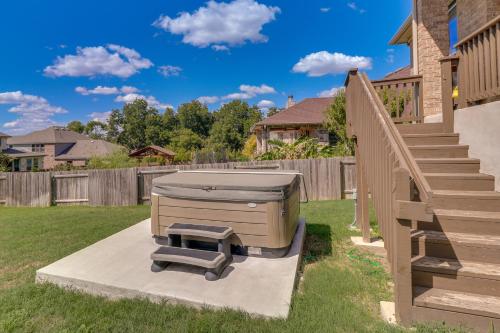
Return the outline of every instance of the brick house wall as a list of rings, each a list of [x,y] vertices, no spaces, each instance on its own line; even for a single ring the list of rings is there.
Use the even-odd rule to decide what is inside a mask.
[[[457,0],[457,15],[459,24],[458,28],[459,40],[470,34],[500,14],[500,0]]]
[[[424,116],[439,114],[442,112],[441,77],[441,69],[439,60],[449,54],[449,48],[450,44],[449,40],[448,23],[448,1],[440,0],[418,0],[416,5],[417,13],[417,38],[419,74],[423,76],[423,92]]]
[[[57,163],[56,164],[55,157],[55,153],[56,151],[55,144],[45,144],[44,151],[45,154],[43,163],[44,169],[50,169],[54,168]]]

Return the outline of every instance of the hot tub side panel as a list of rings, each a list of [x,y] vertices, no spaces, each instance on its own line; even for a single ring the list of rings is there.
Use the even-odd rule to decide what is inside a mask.
[[[272,248],[283,248],[289,246],[295,234],[297,228],[300,210],[300,193],[298,190],[293,192],[286,201],[267,202],[268,222],[268,245],[265,247]]]
[[[204,201],[196,200],[177,199],[152,195],[152,211],[151,228],[153,235],[166,237],[165,228],[176,222],[232,227],[235,233],[232,243],[238,245],[266,248],[283,248],[289,246],[297,226],[299,206],[299,196],[298,191],[290,196],[285,202],[274,202],[249,204],[238,202]],[[285,216],[281,214],[283,206],[285,210]]]

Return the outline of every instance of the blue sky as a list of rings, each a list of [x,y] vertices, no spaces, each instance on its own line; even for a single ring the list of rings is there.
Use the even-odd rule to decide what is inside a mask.
[[[214,1],[174,0],[83,0],[19,1],[4,2],[0,14],[1,47],[0,58],[0,132],[18,134],[56,124],[62,125],[72,120],[88,121],[93,118],[103,118],[112,109],[122,107],[124,102],[143,96],[160,109],[168,105],[176,107],[181,103],[200,98],[213,110],[232,97],[244,98],[251,104],[260,104],[263,110],[270,105],[283,106],[289,93],[298,100],[317,96],[342,85],[345,78],[344,69],[354,64],[365,68],[371,78],[380,78],[386,73],[408,64],[410,55],[406,46],[391,47],[386,44],[410,12],[411,1],[335,0],[236,0]]]

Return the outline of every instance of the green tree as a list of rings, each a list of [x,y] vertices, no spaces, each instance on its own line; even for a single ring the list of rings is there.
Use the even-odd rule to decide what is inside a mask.
[[[107,125],[99,121],[95,120],[90,120],[85,127],[85,133],[90,137],[93,139],[103,139],[106,137]]]
[[[170,144],[168,147],[176,153],[175,162],[187,162],[191,161],[192,157],[194,151],[201,149],[203,145],[203,139],[197,134],[191,130],[187,128],[180,128],[172,133]]]
[[[208,137],[212,124],[212,116],[208,109],[206,105],[203,104],[196,100],[187,103],[181,104],[178,109],[177,113],[177,117],[180,125],[180,127],[189,129],[195,133],[202,137]]]
[[[257,106],[250,107],[247,102],[239,100],[234,100],[222,106],[219,111],[215,112],[215,121],[210,132],[210,145],[216,149],[225,148],[234,151],[241,151],[250,132],[251,127],[256,123],[262,119],[262,115]]]
[[[107,141],[116,143],[121,141],[120,136],[122,132],[123,120],[123,115],[121,111],[117,109],[113,109],[115,110],[112,110],[110,115],[108,119],[107,128],[107,132],[106,139]]]
[[[80,121],[76,120],[68,123],[66,126],[67,129],[81,134],[84,133],[85,129],[85,125]]]
[[[267,116],[268,118],[276,114],[277,114],[283,110],[281,109],[276,108],[278,107],[273,107],[269,108],[269,109],[267,113]]]
[[[12,161],[12,159],[6,154],[0,151],[0,172],[6,172],[11,171],[10,165]]]
[[[344,90],[340,90],[335,96],[332,104],[327,112],[325,124],[326,128],[333,134],[334,138],[336,155],[345,156],[353,156],[355,149],[355,145],[353,140],[347,137],[346,122],[346,98]]]

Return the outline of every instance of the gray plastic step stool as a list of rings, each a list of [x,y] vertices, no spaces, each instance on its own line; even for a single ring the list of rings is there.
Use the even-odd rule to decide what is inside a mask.
[[[150,255],[153,262],[151,269],[154,272],[159,272],[166,268],[169,263],[177,263],[190,265],[200,267],[206,269],[205,278],[210,281],[214,281],[218,279],[223,271],[232,261],[229,238],[233,233],[232,227],[225,227],[179,223],[175,223],[166,229],[168,236],[168,246],[163,246]],[[218,252],[189,248],[189,243],[184,236],[198,237],[217,242],[218,246]],[[181,236],[181,247],[174,246],[173,236]]]

